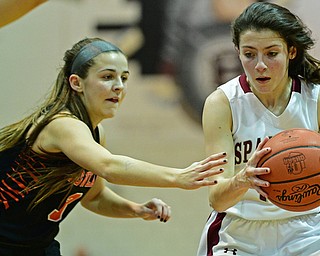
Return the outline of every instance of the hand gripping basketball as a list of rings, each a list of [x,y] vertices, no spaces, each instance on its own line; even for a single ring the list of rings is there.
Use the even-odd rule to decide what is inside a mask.
[[[291,211],[304,211],[313,209],[320,205],[320,133],[306,129],[290,129],[278,133],[267,142],[264,147],[269,147],[272,149],[270,153],[261,158],[257,167],[269,167],[271,171],[269,174],[265,174],[261,178],[269,182],[271,186],[260,188],[268,194],[268,199],[273,203],[279,207]]]

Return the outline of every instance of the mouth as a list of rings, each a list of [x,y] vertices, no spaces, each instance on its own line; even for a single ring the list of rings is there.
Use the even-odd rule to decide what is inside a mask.
[[[119,98],[115,97],[114,98],[110,98],[106,100],[111,102],[115,103],[118,103],[119,102]]]
[[[268,77],[260,77],[256,78],[256,81],[261,82],[266,82],[270,80],[272,78]]]

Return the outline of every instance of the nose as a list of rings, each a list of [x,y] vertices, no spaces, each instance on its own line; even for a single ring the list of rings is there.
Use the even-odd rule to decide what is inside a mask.
[[[117,92],[121,92],[124,88],[124,84],[122,80],[123,79],[118,79],[115,83],[113,87],[113,90]]]
[[[255,68],[257,71],[261,73],[262,72],[266,70],[267,68],[267,66],[264,61],[262,57],[259,57],[257,60],[257,62]]]

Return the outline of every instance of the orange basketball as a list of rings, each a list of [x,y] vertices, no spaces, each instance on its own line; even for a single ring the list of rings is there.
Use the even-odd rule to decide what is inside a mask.
[[[266,188],[262,188],[268,195],[268,199],[277,206],[286,210],[299,212],[302,211],[310,210],[320,205],[320,133],[306,129],[289,129],[281,132],[277,134],[268,141],[265,146],[272,149],[270,153],[265,156],[259,161],[258,166],[269,167],[272,173],[261,175],[260,178],[269,182],[270,186]]]

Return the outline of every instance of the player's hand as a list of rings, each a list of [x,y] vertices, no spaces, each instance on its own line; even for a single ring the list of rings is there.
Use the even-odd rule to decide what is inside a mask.
[[[217,182],[212,176],[222,173],[224,170],[220,166],[227,163],[227,159],[225,157],[227,153],[221,152],[223,153],[214,154],[199,162],[195,162],[188,167],[184,169],[180,170],[176,178],[176,181],[179,187],[183,189],[196,189],[205,186],[215,185]]]
[[[143,204],[141,204],[139,209],[136,213],[136,215],[144,219],[145,220],[153,220],[158,219],[162,222],[166,222],[170,219],[171,215],[171,210],[170,206],[169,206],[161,200],[156,198],[153,198],[153,199]]]
[[[270,183],[266,181],[259,178],[261,174],[262,175],[270,173],[270,169],[265,167],[256,167],[258,163],[262,157],[270,152],[272,150],[269,147],[263,148],[266,143],[269,139],[267,137],[262,141],[260,142],[257,148],[251,157],[246,164],[245,168],[239,172],[236,176],[236,180],[239,186],[244,187],[246,187],[254,189],[262,196],[266,198],[267,198],[267,194],[260,188],[262,187],[268,187]]]

